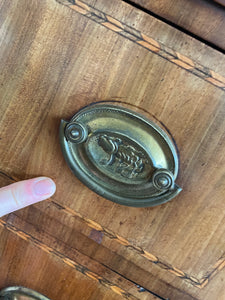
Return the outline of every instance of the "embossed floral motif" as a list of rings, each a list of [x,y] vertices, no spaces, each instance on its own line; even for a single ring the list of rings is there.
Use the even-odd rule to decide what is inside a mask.
[[[122,176],[128,178],[134,178],[138,176],[138,174],[142,173],[144,169],[145,165],[149,163],[147,158],[145,154],[139,150],[125,142],[120,138],[107,135],[107,134],[100,135],[98,140],[98,144],[109,156],[108,160],[104,158],[101,162],[102,164],[108,166],[115,165],[115,172],[119,173]]]

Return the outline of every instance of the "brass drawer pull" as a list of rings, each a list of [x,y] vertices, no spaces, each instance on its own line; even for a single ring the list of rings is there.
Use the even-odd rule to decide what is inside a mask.
[[[31,289],[23,287],[17,286],[13,286],[4,289],[0,291],[0,300],[50,300],[50,299],[39,293]]]
[[[154,123],[141,115],[120,106],[96,104],[85,108],[74,115],[70,121],[61,120],[60,131],[60,141],[63,154],[68,164],[75,175],[86,185],[95,192],[104,197],[119,204],[138,207],[153,206],[167,202],[176,196],[182,190],[175,182],[178,172],[179,165],[176,150],[172,142],[166,133]]]

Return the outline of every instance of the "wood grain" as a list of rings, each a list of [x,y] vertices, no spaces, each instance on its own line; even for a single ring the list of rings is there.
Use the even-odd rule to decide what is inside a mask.
[[[223,65],[224,59],[224,55],[201,42],[173,27],[168,25],[161,21],[137,9],[123,1],[119,2],[116,0],[109,1],[101,0],[84,0],[89,6],[102,12],[105,14],[109,15],[130,27],[140,31],[144,34],[163,44],[167,47],[178,52],[187,57],[190,58],[204,66],[214,70],[224,76],[225,72]],[[218,59],[221,59],[221,64],[218,64]]]
[[[3,219],[3,233],[7,235],[7,228],[14,228],[13,235],[22,230],[30,238],[24,242],[33,244],[36,238],[42,243],[37,253],[32,250],[33,246],[27,250],[29,257],[38,257],[42,262],[42,256],[47,256],[47,263],[54,259],[51,253],[41,251],[44,245],[72,258],[84,254],[92,272],[103,275],[115,272],[105,279],[114,282],[117,272],[127,280],[122,287],[134,297],[153,297],[149,294],[139,294],[130,283],[134,282],[159,295],[163,298],[180,299],[223,299],[224,291],[222,280],[224,276],[224,162],[224,125],[225,119],[224,88],[187,68],[159,54],[158,43],[163,50],[172,48],[178,59],[190,66],[202,66],[201,72],[210,72],[210,78],[223,83],[223,71],[221,66],[224,58],[221,54],[164,25],[143,13],[119,1],[106,2],[102,1],[77,2],[71,7],[71,2],[58,3],[52,0],[40,3],[21,1],[14,5],[2,1],[0,9],[2,38],[1,45],[1,111],[0,168],[3,174],[1,184],[40,175],[51,176],[57,183],[57,192],[53,199],[25,209]],[[180,172],[177,183],[183,187],[181,195],[169,203],[155,208],[129,208],[115,204],[100,197],[89,190],[74,177],[66,165],[60,149],[58,133],[60,118],[68,119],[79,109],[96,101],[115,100],[114,104],[125,106],[141,113],[172,133],[180,153]],[[4,269],[9,264],[16,250],[12,247],[12,254],[3,252]],[[138,32],[151,48],[143,46],[133,38]],[[13,271],[6,277],[10,280],[1,279],[2,287],[19,273]],[[49,284],[40,291],[51,289],[56,282],[48,280]],[[52,267],[50,272],[61,268],[61,261],[59,266]],[[14,242],[14,237],[10,234],[8,240]],[[99,231],[94,238],[92,229]],[[27,283],[25,274],[21,281]],[[133,32],[126,37],[128,29]],[[41,276],[40,287],[44,280]],[[92,263],[87,258],[92,256]],[[99,23],[99,15],[103,21]]]
[[[175,64],[199,77],[224,90],[225,86],[225,79],[222,75],[218,74],[214,71],[206,68],[206,67],[199,64],[187,57],[178,52],[174,51],[156,40],[133,28],[129,27],[125,24],[110,16],[102,13],[100,17],[97,10],[93,6],[82,5],[82,2],[74,0],[74,4],[71,5],[70,2],[66,3],[68,7],[74,10],[79,12],[79,8],[82,8],[82,15],[90,17],[92,20],[94,15],[94,19],[97,23],[107,27],[109,29],[122,35],[145,48],[153,52],[167,60]],[[65,1],[61,3],[65,6]]]
[[[65,209],[59,204],[51,200],[39,204],[39,206],[32,206],[29,212],[25,209],[14,213],[4,217],[1,225],[10,230],[15,234],[32,242],[47,253],[51,252],[57,257],[61,259],[67,258],[70,264],[79,261],[83,268],[91,268],[92,272],[106,281],[112,286],[117,284],[122,289],[141,299],[155,299],[150,290],[153,284],[160,288],[160,294],[169,292],[185,300],[190,300],[194,298],[189,295],[180,291],[175,289],[153,275],[149,273],[149,270],[145,271],[142,266],[146,261],[139,263],[134,260],[134,262],[126,259],[126,252],[118,253],[118,244],[109,242],[116,240],[111,231],[104,232],[100,242],[93,238],[93,231],[95,231],[95,235],[102,233],[96,229],[96,223],[89,219],[89,225],[85,224],[81,216],[76,215],[69,208]],[[15,181],[4,175],[0,175],[0,181],[3,186]],[[124,239],[120,238],[120,244],[124,247]],[[151,263],[147,266],[151,269]],[[99,262],[94,264],[93,260]],[[92,260],[88,259],[89,256]]]
[[[137,299],[152,300],[160,298],[148,293],[142,294],[142,297],[137,297],[126,291],[120,287],[125,285],[132,291],[133,287],[122,278],[114,274],[113,279],[118,281],[120,285],[113,283],[100,275],[92,271],[82,264],[87,263],[89,267],[97,269],[99,274],[99,268],[94,261],[92,267],[92,261],[81,255],[76,255],[76,261],[69,258],[52,248],[47,246],[43,243],[26,233],[9,224],[6,225],[7,230],[3,230],[5,225],[4,221],[0,221],[1,241],[4,245],[1,249],[1,258],[4,257],[4,260],[0,259],[2,271],[0,277],[2,287],[7,286],[24,285],[39,291],[52,299],[118,299],[128,299],[133,300]],[[108,271],[107,277],[111,276],[109,271]],[[138,288],[135,292],[138,296]],[[81,263],[78,262],[80,259]]]
[[[187,1],[183,0],[176,1],[162,0],[158,1],[138,0],[133,0],[128,3],[134,3],[153,13],[166,20],[167,20],[191,33],[200,38],[211,43],[224,50],[225,50],[225,37],[224,33],[225,19],[225,10],[223,6],[220,6],[216,3],[212,1],[198,0],[191,0]],[[225,4],[223,0],[220,0],[215,2],[217,2],[223,5]]]

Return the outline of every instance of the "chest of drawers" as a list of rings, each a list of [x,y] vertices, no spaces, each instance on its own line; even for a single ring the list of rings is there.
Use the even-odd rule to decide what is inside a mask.
[[[51,176],[57,183],[57,192],[53,198],[4,217],[0,221],[0,267],[0,286],[21,285],[38,290],[53,300],[66,299],[155,299],[210,300],[225,299],[224,283],[225,249],[224,225],[225,203],[225,129],[225,58],[223,54],[128,4],[121,1],[89,0],[72,2],[47,0],[42,2],[32,1],[1,1],[0,10],[1,48],[0,52],[1,128],[0,142],[1,148],[0,179],[1,187],[15,181],[42,175]],[[138,208],[122,206],[102,198],[83,185],[69,170],[62,155],[59,143],[59,131],[60,118],[68,119],[81,108],[100,100],[124,106],[144,115],[171,133],[179,150],[180,168],[177,182],[184,189],[178,196],[168,203],[151,208]]]

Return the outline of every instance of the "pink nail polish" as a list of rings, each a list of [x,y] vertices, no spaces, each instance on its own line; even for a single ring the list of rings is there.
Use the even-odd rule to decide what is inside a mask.
[[[41,196],[48,195],[50,196],[54,194],[56,187],[54,181],[49,178],[43,178],[34,184],[33,189],[34,192],[36,196]]]

